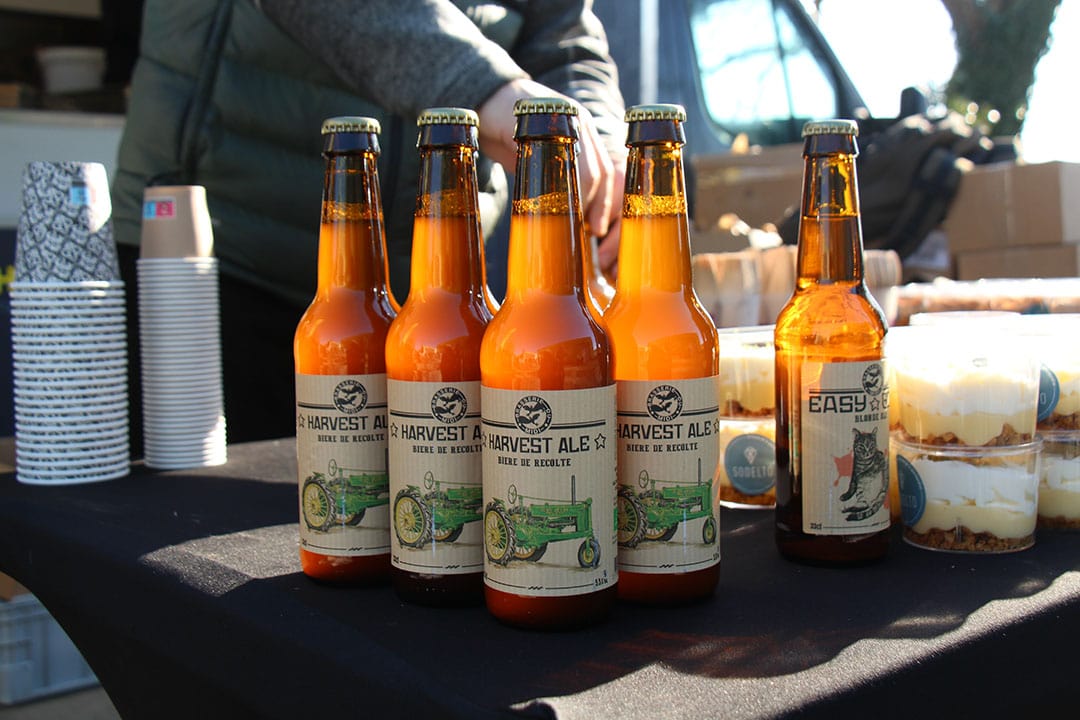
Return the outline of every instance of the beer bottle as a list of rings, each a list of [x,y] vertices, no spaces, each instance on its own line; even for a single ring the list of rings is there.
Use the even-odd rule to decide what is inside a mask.
[[[618,417],[618,490],[619,598],[638,602],[675,603],[705,598],[713,592],[719,578],[719,513],[712,486],[719,453],[718,434],[719,363],[716,327],[694,293],[683,159],[685,110],[679,105],[638,105],[627,110],[629,152],[624,193],[616,295],[604,317],[613,351]]]
[[[492,314],[486,303],[476,169],[477,113],[463,108],[431,108],[418,116],[421,166],[414,218],[410,294],[391,326],[386,344],[391,512],[392,583],[401,599],[432,605],[456,605],[481,602],[483,561],[481,540],[480,343]]]
[[[377,169],[379,122],[367,117],[339,117],[326,120],[322,127],[326,165],[321,211],[316,295],[298,324],[294,341],[297,417],[296,440],[300,490],[300,558],[303,572],[314,579],[331,582],[368,584],[388,580],[390,570],[385,353],[385,338],[398,307],[387,285],[387,257]]]
[[[605,617],[616,597],[615,495],[616,491],[615,391],[608,338],[587,310],[581,257],[583,228],[575,152],[577,139],[576,106],[563,98],[520,99],[515,105],[517,154],[508,254],[507,290],[500,310],[488,327],[481,348],[485,570],[485,599],[491,613],[506,624],[551,629],[586,625]]]
[[[615,288],[604,274],[600,266],[598,254],[598,238],[593,237],[587,226],[583,236],[583,267],[585,287],[590,310],[595,321],[599,322],[610,305],[615,295]]]
[[[788,558],[822,564],[852,564],[880,558],[887,552],[890,516],[888,499],[888,391],[883,359],[883,340],[888,328],[882,312],[866,288],[863,273],[863,254],[855,162],[857,125],[848,119],[806,123],[804,130],[804,173],[798,243],[796,288],[776,320],[776,498],[775,525],[777,548]]]

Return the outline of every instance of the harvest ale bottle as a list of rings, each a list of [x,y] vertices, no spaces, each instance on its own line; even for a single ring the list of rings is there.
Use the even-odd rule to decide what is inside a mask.
[[[480,344],[492,314],[486,301],[476,165],[478,119],[474,111],[458,108],[431,108],[418,116],[421,167],[414,219],[410,295],[391,326],[386,345],[391,513],[392,583],[400,598],[429,605],[457,605],[483,602],[480,376]]]
[[[855,166],[857,125],[848,119],[806,123],[804,130],[804,169],[795,291],[776,321],[776,541],[781,554],[792,559],[825,564],[853,564],[881,558],[887,551],[890,516],[888,500],[888,392],[882,346],[887,326],[882,312],[868,292],[863,276],[863,253]]]
[[[696,600],[712,595],[719,578],[719,513],[712,482],[718,460],[719,364],[717,334],[714,323],[698,301],[693,286],[683,159],[685,110],[679,105],[640,105],[627,110],[629,152],[623,205],[619,268],[615,297],[604,318],[613,350],[618,416],[618,490],[619,598],[638,602],[675,603]]]
[[[368,117],[339,117],[326,120],[322,127],[326,165],[321,214],[316,295],[297,326],[294,343],[297,417],[296,437],[300,492],[300,559],[303,572],[314,579],[331,582],[368,584],[388,580],[390,569],[389,506],[385,356],[385,339],[397,307],[387,285],[387,257],[377,169],[379,122]]]
[[[508,255],[507,291],[501,308],[485,333],[481,349],[485,574],[485,597],[489,612],[504,622],[524,627],[559,629],[591,624],[606,616],[616,597],[615,483],[616,479],[615,389],[611,373],[611,354],[606,334],[590,315],[583,286],[582,237],[583,229],[575,153],[577,137],[576,106],[561,98],[521,99],[515,104],[517,155]]]

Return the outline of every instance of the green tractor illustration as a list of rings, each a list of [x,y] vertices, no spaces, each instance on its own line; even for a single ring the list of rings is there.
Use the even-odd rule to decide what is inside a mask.
[[[360,525],[367,508],[389,504],[389,480],[386,472],[361,470],[338,467],[336,460],[330,459],[327,474],[314,472],[304,481],[301,491],[303,517],[308,528],[317,531],[326,531],[343,523],[350,526]]]
[[[485,548],[488,559],[497,565],[506,566],[511,560],[538,561],[544,554],[550,542],[583,539],[577,551],[578,564],[583,568],[596,568],[600,560],[600,545],[594,536],[592,524],[592,499],[576,500],[576,476],[571,476],[571,499],[569,503],[553,499],[530,497],[526,499],[542,501],[526,506],[523,501],[526,497],[518,493],[515,485],[509,485],[506,502],[497,498],[487,504],[484,517]]]
[[[426,546],[432,541],[450,543],[458,539],[467,523],[481,520],[482,488],[478,483],[443,489],[443,483],[435,480],[431,470],[424,474],[424,489],[428,491],[422,494],[418,485],[408,485],[397,493],[393,507],[394,530],[402,546],[418,548]],[[457,485],[460,483],[444,483],[448,485]]]
[[[717,528],[713,513],[711,480],[702,483],[701,464],[699,459],[697,483],[659,480],[650,477],[646,470],[642,470],[637,481],[643,492],[637,493],[625,485],[619,485],[617,503],[618,526],[617,531],[618,545],[633,548],[643,541],[668,541],[674,536],[680,523],[703,517],[707,518],[702,528],[702,540],[708,546],[716,542]],[[662,489],[656,489],[657,484],[662,484]]]

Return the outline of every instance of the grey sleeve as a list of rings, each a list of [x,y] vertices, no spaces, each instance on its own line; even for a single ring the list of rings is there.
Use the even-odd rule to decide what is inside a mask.
[[[440,106],[477,107],[504,83],[528,75],[501,47],[487,39],[466,16],[448,0],[255,0],[259,8],[282,29],[330,67],[359,94],[397,114],[413,116],[425,107]]]

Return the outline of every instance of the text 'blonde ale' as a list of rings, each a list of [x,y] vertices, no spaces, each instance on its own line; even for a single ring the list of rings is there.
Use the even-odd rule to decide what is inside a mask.
[[[296,436],[300,498],[300,556],[303,573],[322,581],[346,583],[386,582],[390,569],[385,346],[387,332],[398,307],[388,288],[384,226],[377,170],[379,122],[371,118],[341,117],[325,120],[322,129],[326,167],[321,212],[316,295],[297,326],[294,343],[296,382]]]
[[[483,601],[483,583],[480,378],[480,345],[493,311],[488,305],[479,214],[476,163],[478,118],[474,111],[458,108],[431,108],[418,116],[421,165],[415,211],[409,296],[391,325],[386,345],[391,513],[392,582],[400,598],[430,605],[457,605]]]
[[[507,291],[501,309],[488,327],[481,347],[485,571],[485,596],[489,612],[506,623],[535,628],[564,628],[589,624],[605,617],[615,599],[617,578],[615,530],[616,459],[615,396],[608,339],[586,306],[581,252],[583,227],[575,153],[577,139],[576,106],[561,98],[520,100],[515,104],[517,156],[508,256]]]
[[[776,368],[776,541],[781,554],[793,559],[826,564],[852,564],[880,558],[886,553],[889,539],[888,387],[882,352],[887,323],[864,283],[862,243],[855,164],[857,124],[846,119],[808,123],[804,128],[804,169],[795,292],[777,318],[775,330]]]
[[[613,350],[618,412],[618,488],[619,598],[650,603],[679,603],[712,595],[719,578],[719,511],[712,485],[719,454],[718,433],[719,357],[715,325],[694,294],[683,160],[685,110],[679,105],[642,105],[627,110],[629,152],[623,206],[619,267],[615,297],[604,318]]]

